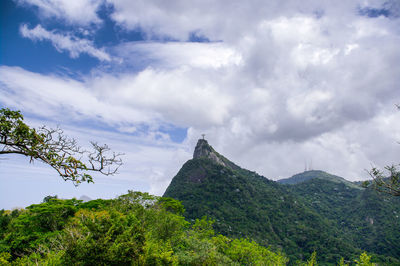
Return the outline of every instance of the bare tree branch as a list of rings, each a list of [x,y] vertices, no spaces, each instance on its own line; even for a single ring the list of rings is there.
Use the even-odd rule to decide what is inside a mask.
[[[395,164],[391,166],[386,166],[385,168],[389,174],[387,175],[382,171],[374,167],[369,172],[368,170],[369,175],[373,178],[373,182],[371,184],[377,191],[393,195],[394,196],[400,196],[400,172],[397,168]]]
[[[107,145],[99,145],[95,142],[91,142],[92,150],[88,151],[81,148],[75,139],[67,137],[60,128],[53,129],[43,126],[37,129],[31,128],[24,123],[22,114],[18,111],[12,111],[8,109],[0,109],[0,155],[14,154],[18,154],[26,156],[30,158],[30,162],[37,160],[41,161],[49,165],[58,172],[61,177],[66,181],[71,181],[76,185],[82,182],[93,182],[93,177],[86,172],[99,172],[105,175],[115,175],[122,164],[121,156],[124,154],[112,152]]]
[[[396,196],[400,196],[400,171],[398,168],[400,165],[392,165],[390,166],[386,166],[385,169],[388,173],[387,175],[382,171],[375,167],[374,167],[369,171],[367,171],[372,178],[372,182],[366,181],[363,186],[371,186],[378,191]],[[395,104],[396,108],[400,110],[400,104]]]

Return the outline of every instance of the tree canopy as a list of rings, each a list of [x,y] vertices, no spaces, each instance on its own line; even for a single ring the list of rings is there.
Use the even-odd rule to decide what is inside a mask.
[[[23,155],[29,157],[31,162],[37,160],[47,164],[57,171],[60,176],[66,181],[71,181],[76,185],[82,182],[93,182],[93,177],[87,172],[99,172],[105,175],[112,175],[117,173],[118,168],[122,165],[121,154],[112,152],[107,145],[100,145],[95,142],[91,142],[92,150],[85,150],[78,145],[76,140],[65,135],[63,131],[59,128],[53,129],[43,126],[37,129],[29,127],[23,120],[23,116],[20,111],[14,111],[3,107],[0,111],[0,155],[17,154]]]
[[[12,212],[0,210],[0,265],[7,265],[286,265],[288,259],[279,252],[275,252],[248,239],[232,239],[214,232],[212,226],[213,222],[205,217],[195,220],[191,225],[180,213],[183,209],[181,202],[168,198],[162,198],[139,192],[128,191],[128,193],[115,199],[105,200],[99,199],[84,203],[76,199],[62,200],[54,198],[40,204],[35,204],[23,209]]]
[[[139,192],[127,191],[129,192],[114,199],[100,199],[84,202],[74,199],[58,199],[53,196],[46,197],[42,203],[29,206],[25,209],[10,211],[0,210],[0,265],[274,265],[278,266],[289,265],[314,266],[324,263],[317,261],[321,258],[314,252],[300,261],[291,261],[279,251],[263,246],[248,238],[232,238],[216,233],[213,228],[214,221],[204,217],[188,222],[182,215],[183,208],[182,203],[171,198],[162,198]],[[371,256],[364,252],[359,258],[352,258],[356,265],[373,266]],[[344,266],[351,261],[340,258],[339,264]]]

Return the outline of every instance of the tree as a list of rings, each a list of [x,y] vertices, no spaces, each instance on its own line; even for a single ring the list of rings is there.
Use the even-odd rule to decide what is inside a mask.
[[[23,122],[23,116],[20,111],[14,111],[3,107],[0,111],[0,155],[17,154],[23,155],[29,157],[31,162],[37,160],[49,165],[66,181],[72,181],[75,186],[82,182],[93,182],[93,177],[87,172],[99,172],[105,175],[112,175],[117,173],[118,168],[122,165],[121,154],[112,152],[107,145],[99,145],[95,142],[91,142],[92,147],[91,151],[85,150],[80,147],[75,139],[65,136],[63,131],[59,128],[53,129],[43,126],[37,129],[30,127]]]
[[[374,167],[368,172],[373,179],[372,182],[365,181],[364,186],[371,186],[378,191],[390,194],[394,196],[400,196],[400,172],[399,165],[393,165],[384,167],[388,171],[388,176],[384,172],[379,169]],[[395,106],[400,110],[400,104]]]
[[[387,176],[384,172],[379,169],[374,167],[369,172],[370,175],[373,179],[372,184],[371,182],[372,187],[378,191],[393,195],[394,196],[400,196],[400,171],[396,165],[391,165],[393,166],[386,166],[385,169],[387,170],[388,174]]]
[[[371,266],[375,265],[374,263],[370,262],[371,258],[371,256],[370,256],[365,252],[363,252],[360,256],[359,260],[355,260],[356,266]]]

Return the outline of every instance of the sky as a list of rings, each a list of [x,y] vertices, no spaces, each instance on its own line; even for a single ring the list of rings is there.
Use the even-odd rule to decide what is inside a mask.
[[[86,149],[91,141],[108,144],[113,151],[124,153],[123,164],[116,176],[93,175],[96,184],[82,184],[77,187],[61,179],[53,169],[40,162],[29,163],[29,158],[16,155],[0,157],[0,208],[10,209],[41,202],[46,195],[57,195],[61,198],[87,196],[91,198],[111,198],[131,190],[161,195],[184,162],[191,159],[196,142],[204,132],[208,141],[217,151],[237,164],[274,180],[289,177],[306,169],[324,170],[352,181],[369,179],[367,169],[400,163],[400,112],[395,108],[400,101],[400,2],[396,0],[381,1],[373,0],[330,1],[324,0],[287,1],[175,0],[136,0],[2,0],[0,6],[0,106],[22,111],[27,124],[33,127],[59,127]]]

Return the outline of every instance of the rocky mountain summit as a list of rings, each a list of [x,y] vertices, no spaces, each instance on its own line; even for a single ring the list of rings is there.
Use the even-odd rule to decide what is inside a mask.
[[[220,154],[214,150],[212,146],[208,144],[207,140],[203,139],[199,139],[195,148],[193,156],[193,159],[197,159],[204,158],[209,159],[217,164],[233,169],[240,169],[240,167],[236,165]]]

